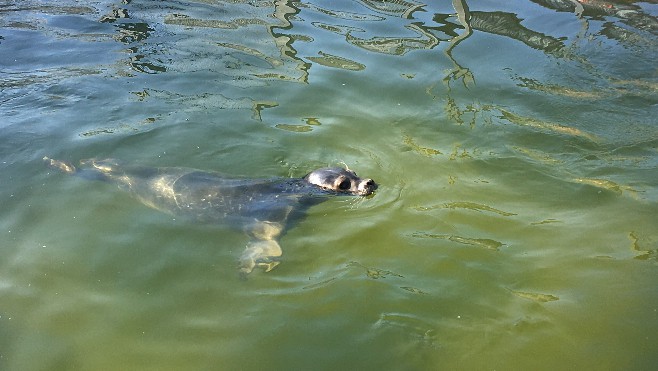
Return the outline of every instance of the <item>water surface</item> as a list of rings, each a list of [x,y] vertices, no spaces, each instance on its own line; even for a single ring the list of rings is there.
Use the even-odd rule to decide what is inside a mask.
[[[649,370],[658,362],[658,223],[658,5],[654,2],[578,0],[442,1],[427,5],[413,1],[84,1],[13,0],[0,4],[0,260],[0,370],[396,369],[407,370],[464,369],[604,369]],[[113,158],[150,166],[184,166],[254,177],[300,176],[317,167],[343,163],[381,184],[374,197],[362,200],[336,198],[317,206],[280,240],[285,256],[273,272],[256,271],[242,282],[235,266],[248,238],[224,226],[199,226],[149,209],[109,184],[68,177],[43,167],[44,155],[71,161],[92,157]]]

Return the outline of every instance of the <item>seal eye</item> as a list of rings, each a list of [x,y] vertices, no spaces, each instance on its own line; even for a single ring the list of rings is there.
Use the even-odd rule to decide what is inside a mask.
[[[341,190],[348,190],[351,188],[351,184],[350,180],[346,180],[348,179],[344,180],[338,185],[338,188]]]

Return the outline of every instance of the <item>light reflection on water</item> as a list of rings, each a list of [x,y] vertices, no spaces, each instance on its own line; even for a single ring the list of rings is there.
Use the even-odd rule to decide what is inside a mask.
[[[257,369],[261,368],[532,369],[580,368],[647,369],[655,365],[658,300],[655,288],[658,142],[657,113],[658,8],[652,3],[624,1],[517,0],[508,3],[459,1],[428,5],[413,1],[277,2],[140,1],[42,2],[12,1],[0,7],[0,168],[3,180],[0,214],[0,368],[11,370],[48,369]],[[144,207],[112,186],[64,176],[44,168],[40,160],[45,155],[72,161],[92,157],[112,157],[152,166],[186,166],[254,177],[301,176],[315,167],[344,163],[381,184],[375,196],[364,200],[335,199],[319,205],[282,238],[283,262],[274,272],[256,272],[241,282],[234,267],[247,238],[223,226],[197,226]]]

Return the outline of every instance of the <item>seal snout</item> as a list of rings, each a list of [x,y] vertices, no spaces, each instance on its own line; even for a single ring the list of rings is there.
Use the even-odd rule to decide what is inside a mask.
[[[363,179],[359,185],[358,186],[358,192],[362,195],[366,196],[372,194],[378,187],[378,186],[373,179],[367,178],[369,179]]]

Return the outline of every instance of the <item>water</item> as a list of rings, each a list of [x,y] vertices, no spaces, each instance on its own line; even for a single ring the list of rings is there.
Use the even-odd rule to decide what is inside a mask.
[[[658,208],[658,6],[655,2],[538,0],[437,2],[429,6],[411,1],[269,2],[174,1],[14,1],[0,3],[0,172],[0,370],[396,369],[405,370],[464,369],[600,369],[649,370],[658,362],[657,222]],[[228,228],[196,225],[148,209],[111,185],[60,175],[42,166],[42,156],[71,160],[112,157],[144,165],[192,167],[249,176],[301,176],[315,167],[343,163],[381,184],[375,196],[364,200],[334,199],[313,208],[306,219],[282,237],[283,263],[272,272],[253,272],[247,281],[240,281],[235,264],[248,238]]]

